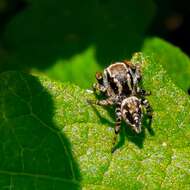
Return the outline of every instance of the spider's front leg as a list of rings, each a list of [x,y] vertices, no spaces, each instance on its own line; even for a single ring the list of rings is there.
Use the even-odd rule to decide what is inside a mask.
[[[93,90],[96,94],[97,91],[105,93],[106,92],[106,88],[102,85],[98,83],[94,83],[93,86]]]
[[[121,111],[121,106],[122,105],[118,104],[115,111],[116,116],[115,129],[115,133],[113,141],[113,143],[112,154],[115,150],[114,147],[116,143],[117,137],[120,131],[121,125],[122,116]]]

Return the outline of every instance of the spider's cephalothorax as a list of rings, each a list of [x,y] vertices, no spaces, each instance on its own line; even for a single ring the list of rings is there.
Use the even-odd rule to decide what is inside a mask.
[[[143,113],[143,107],[146,109],[147,115],[152,120],[152,109],[149,103],[145,98],[145,96],[150,94],[140,87],[139,83],[141,79],[140,65],[135,65],[128,61],[122,62],[117,62],[109,66],[104,70],[103,74],[97,71],[96,75],[97,83],[93,85],[95,92],[97,90],[103,93],[108,97],[104,100],[96,100],[95,104],[104,106],[109,105],[115,105],[116,107],[115,111],[116,115],[115,133],[116,135],[114,139],[114,145],[115,143],[116,137],[120,130],[121,121],[122,119],[137,133],[141,133],[141,125]]]

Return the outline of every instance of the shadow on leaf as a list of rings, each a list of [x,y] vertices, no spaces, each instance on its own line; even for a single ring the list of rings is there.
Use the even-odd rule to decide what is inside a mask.
[[[8,187],[16,189],[44,189],[48,190],[55,189],[69,189],[76,190],[80,189],[80,174],[78,166],[71,153],[71,146],[68,139],[66,137],[54,123],[52,120],[54,113],[54,105],[51,96],[36,78],[29,75],[23,74],[16,72],[7,72],[0,75],[0,106],[1,115],[0,120],[0,150],[1,154],[0,163],[0,169],[1,181],[0,188]]]

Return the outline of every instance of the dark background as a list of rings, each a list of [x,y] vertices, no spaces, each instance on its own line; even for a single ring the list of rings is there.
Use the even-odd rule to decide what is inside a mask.
[[[189,46],[190,40],[190,36],[189,38],[190,30],[190,1],[186,0],[177,1],[175,0],[165,0],[167,1],[161,0],[162,1],[157,0],[156,3],[157,7],[157,11],[156,16],[148,32],[148,34],[155,35],[165,39],[170,42],[177,46],[179,46],[182,50],[188,54],[190,54],[190,44]]]
[[[182,50],[188,54],[190,54],[190,36],[189,38],[190,32],[190,1],[186,0],[174,1],[176,0],[157,0],[156,2],[155,0],[156,8],[156,14],[154,19],[147,33],[154,36],[158,36],[167,40],[175,45],[179,46]],[[1,36],[7,23],[17,14],[21,11],[25,9],[30,4],[25,1],[21,0],[0,0],[0,32]],[[1,42],[1,47],[2,45],[2,40]]]

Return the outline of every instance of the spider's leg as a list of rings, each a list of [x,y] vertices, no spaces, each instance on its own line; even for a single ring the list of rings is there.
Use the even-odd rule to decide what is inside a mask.
[[[146,98],[145,100],[144,96],[141,100],[142,106],[143,104],[146,109],[147,115],[150,119],[152,119],[153,110],[151,106],[150,105],[150,104]]]
[[[137,94],[139,94],[141,96],[147,96],[151,95],[151,91],[147,91],[139,87],[137,87]]]
[[[141,66],[140,65],[136,65],[135,78],[137,79],[138,83],[141,79],[142,74],[141,73]]]
[[[94,83],[93,86],[93,90],[94,92],[98,91],[102,92],[106,92],[106,88],[102,85],[101,85],[98,83]]]
[[[96,101],[90,100],[86,100],[89,102],[87,103],[94,104],[102,106],[113,105],[114,103],[113,99],[111,98],[107,98],[109,99],[101,100],[94,100]]]
[[[115,129],[115,135],[113,141],[113,147],[116,143],[117,137],[119,133],[120,130],[122,117],[121,112],[121,107],[120,109],[121,105],[118,105],[116,108],[115,112],[116,116]],[[114,150],[115,149],[112,149],[112,153]]]
[[[141,74],[141,70],[139,65],[136,65],[135,70],[135,72],[133,69],[133,75],[132,73],[133,77],[133,81],[135,86],[140,82],[142,78]]]

